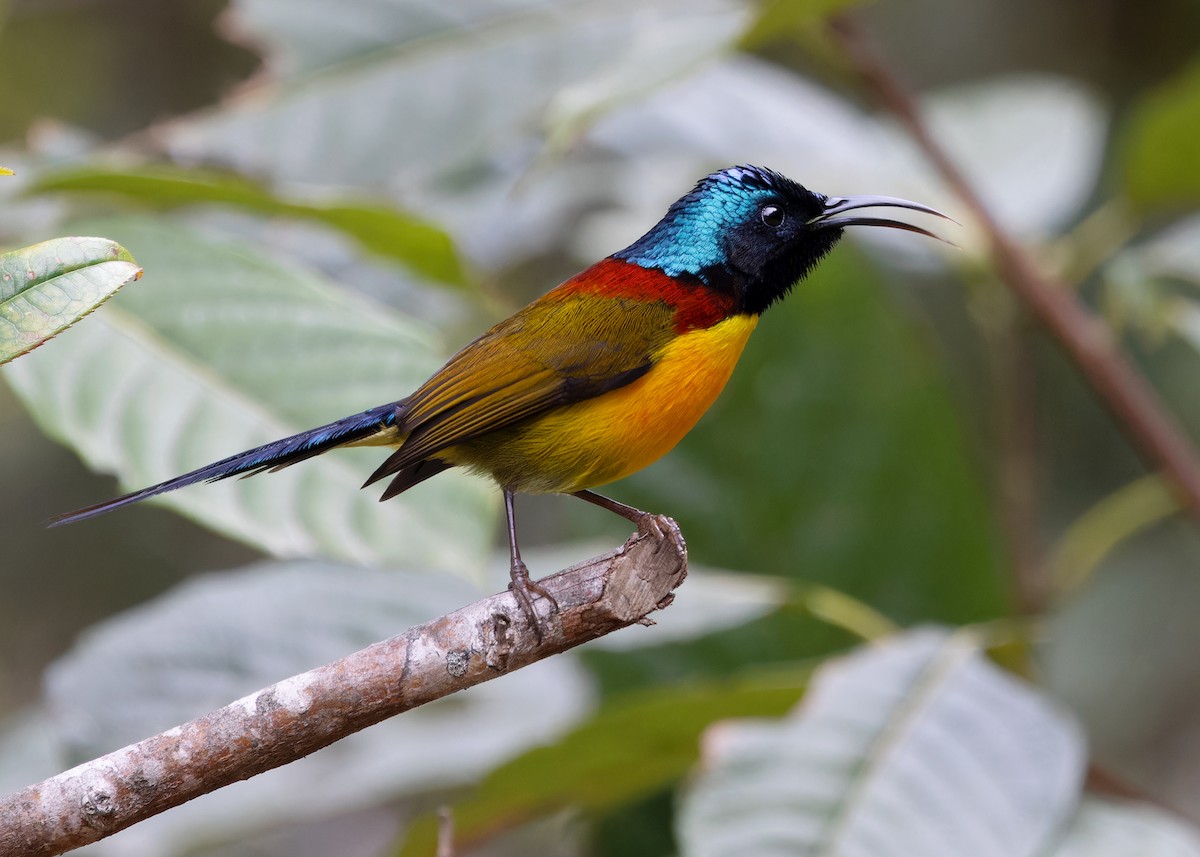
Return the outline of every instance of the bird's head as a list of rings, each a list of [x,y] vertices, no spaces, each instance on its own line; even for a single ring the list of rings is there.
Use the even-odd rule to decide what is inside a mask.
[[[830,197],[810,190],[772,170],[751,166],[739,166],[716,172],[702,179],[692,191],[675,202],[658,224],[636,242],[614,256],[644,267],[659,269],[672,276],[694,276],[716,289],[736,289],[740,311],[757,314],[785,295],[839,241],[846,226],[880,226],[902,229],[937,238],[926,229],[899,221],[869,216],[843,216],[846,212],[869,207],[902,207],[946,218],[933,208],[905,200],[878,196]]]

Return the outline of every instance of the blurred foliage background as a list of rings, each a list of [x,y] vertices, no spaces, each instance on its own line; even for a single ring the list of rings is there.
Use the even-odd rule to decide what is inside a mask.
[[[196,489],[86,524],[46,531],[47,517],[403,395],[484,326],[643,232],[704,173],[736,163],[765,164],[827,194],[882,193],[963,211],[901,129],[866,100],[824,20],[847,2],[422,2],[418,0],[11,0],[0,4],[0,161],[18,174],[0,181],[0,243],[12,248],[62,234],[99,234],[125,245],[147,273],[92,317],[0,373],[0,792],[22,786],[453,608],[504,584],[495,489],[449,473],[383,506],[357,487],[378,455],[340,452],[275,476]],[[858,784],[806,780],[821,760],[774,772],[798,733],[850,712],[877,714],[878,735],[896,735],[914,699],[951,701],[926,709],[936,747],[922,771],[978,813],[974,827],[1030,832],[1001,851],[916,844],[907,853],[1118,853],[1121,841],[1200,854],[1185,818],[1200,822],[1200,540],[1055,343],[1034,328],[987,263],[982,233],[964,216],[952,250],[902,235],[854,235],[761,326],[721,401],[670,457],[611,489],[616,498],[678,518],[697,569],[656,629],[637,629],[374,729],[287,768],[209,796],[93,847],[99,854],[421,854],[437,804],[459,804],[461,832],[485,853],[636,855],[773,853],[752,838],[802,814],[784,805],[768,820],[727,808],[782,777],[825,792],[819,821],[852,840],[851,810],[870,818],[869,788],[900,784],[874,738],[847,757]],[[957,158],[998,219],[1102,316],[1193,438],[1200,432],[1200,159],[1200,2],[879,0],[850,10],[917,91],[934,136]],[[518,516],[535,574],[557,569],[627,535],[619,521],[561,498],[521,498]],[[890,629],[932,624],[966,631],[916,631],[822,670],[823,702],[770,726],[739,724],[700,746],[701,731],[726,717],[781,716],[801,697],[816,665]],[[959,789],[941,735],[980,749],[980,774]],[[1019,573],[1051,592],[1028,616],[1016,596]],[[1039,754],[1001,729],[966,729],[971,712],[1041,741]],[[903,785],[931,816],[950,812],[933,791]],[[979,645],[1038,688],[989,671]],[[979,784],[1013,784],[1019,811]]]

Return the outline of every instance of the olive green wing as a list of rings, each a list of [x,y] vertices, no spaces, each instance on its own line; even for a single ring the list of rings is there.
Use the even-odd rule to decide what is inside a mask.
[[[674,335],[674,310],[663,301],[647,301],[553,292],[500,323],[463,349],[397,408],[398,429],[407,439],[370,478],[369,484],[436,457],[438,451],[557,408],[603,394],[632,382],[650,369],[658,352]]]

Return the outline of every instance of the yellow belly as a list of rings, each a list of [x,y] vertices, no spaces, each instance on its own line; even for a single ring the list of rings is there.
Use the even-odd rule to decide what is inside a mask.
[[[438,457],[490,474],[506,489],[530,493],[576,491],[618,480],[651,464],[672,449],[710,407],[727,382],[757,321],[757,316],[738,315],[707,328],[679,335],[663,348],[654,365],[644,376],[615,391],[555,410],[523,424],[495,432],[441,452]]]

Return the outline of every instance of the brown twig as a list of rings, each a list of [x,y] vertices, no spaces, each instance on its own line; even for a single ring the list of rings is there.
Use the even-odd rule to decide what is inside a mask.
[[[1192,516],[1200,520],[1200,455],[1150,386],[1125,358],[1104,322],[1089,310],[1066,283],[1037,267],[1030,254],[1000,227],[966,178],[925,125],[913,96],[893,73],[853,16],[845,14],[835,17],[831,29],[849,63],[878,102],[905,127],[950,188],[955,192],[988,236],[990,257],[997,273],[1028,310],[1062,346],[1118,422],[1149,467],[1162,470]]]
[[[671,522],[663,540],[636,535],[622,548],[539,581],[560,606],[558,612],[544,614],[544,634],[540,639],[519,610],[511,592],[487,598],[325,666],[289,678],[188,723],[122,749],[0,799],[0,857],[39,857],[57,854],[93,842],[196,797],[298,759],[381,720],[496,677],[645,619],[648,613],[668,605],[686,573],[686,551],[677,527]],[[541,598],[536,603],[544,612],[549,603]]]

